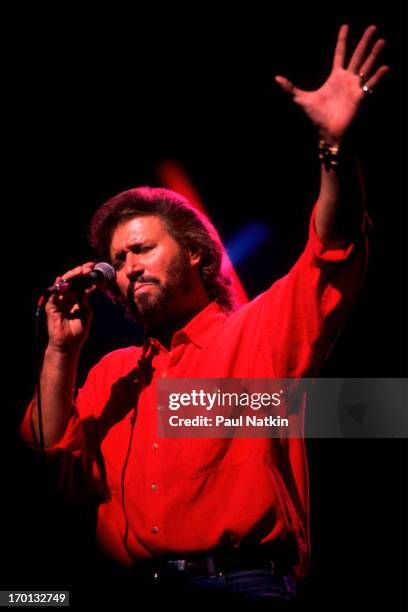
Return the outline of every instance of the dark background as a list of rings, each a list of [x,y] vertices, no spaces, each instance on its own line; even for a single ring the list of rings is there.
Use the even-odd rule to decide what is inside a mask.
[[[73,606],[91,599],[95,570],[91,541],[84,513],[51,499],[40,466],[18,440],[16,431],[35,381],[33,315],[37,295],[60,273],[91,257],[85,235],[92,212],[106,199],[121,190],[142,184],[158,185],[157,163],[168,158],[180,162],[194,183],[225,242],[250,220],[268,223],[271,239],[237,268],[251,298],[288,270],[304,245],[310,211],[318,192],[317,138],[313,128],[273,81],[274,74],[283,74],[302,87],[313,89],[322,83],[330,67],[338,28],[344,21],[351,25],[350,44],[355,43],[366,26],[374,22],[388,42],[382,58],[392,69],[366,101],[356,130],[359,156],[366,173],[368,208],[374,225],[368,275],[358,303],[322,372],[322,376],[353,377],[407,377],[406,226],[406,15],[401,3],[387,2],[375,10],[368,1],[322,7],[312,4],[259,8],[255,5],[223,11],[197,5],[193,10],[159,9],[129,15],[108,9],[90,14],[37,9],[11,20],[16,33],[8,50],[11,112],[4,117],[11,134],[9,150],[11,193],[6,202],[12,218],[4,226],[11,243],[13,286],[9,307],[15,315],[9,374],[4,381],[6,423],[4,434],[2,589],[70,589]],[[310,576],[300,588],[300,599],[304,604],[357,605],[389,602],[391,610],[403,610],[407,565],[407,440],[308,440],[311,481],[312,563]],[[81,374],[105,352],[133,342],[134,330],[102,296],[95,296],[96,313],[92,335],[84,353]]]

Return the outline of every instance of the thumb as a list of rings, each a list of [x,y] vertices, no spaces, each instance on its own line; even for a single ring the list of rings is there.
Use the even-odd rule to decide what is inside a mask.
[[[276,82],[278,83],[284,92],[293,96],[297,94],[298,90],[298,89],[290,80],[283,76],[279,75],[278,75],[274,77]]]

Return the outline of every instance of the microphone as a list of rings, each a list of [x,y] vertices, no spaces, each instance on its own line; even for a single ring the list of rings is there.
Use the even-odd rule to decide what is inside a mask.
[[[95,285],[99,288],[105,287],[113,282],[116,277],[116,273],[113,267],[109,264],[105,262],[98,262],[91,272],[85,275],[79,275],[66,280],[62,280],[47,288],[46,294],[65,293],[71,290],[79,290],[88,288]]]

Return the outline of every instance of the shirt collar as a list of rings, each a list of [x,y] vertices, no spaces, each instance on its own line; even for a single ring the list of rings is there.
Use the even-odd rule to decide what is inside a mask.
[[[200,349],[204,348],[207,343],[220,326],[221,327],[227,317],[227,315],[216,301],[212,301],[196,315],[182,328],[174,333],[171,344],[171,350],[180,344],[193,343],[196,347]],[[155,339],[151,337],[150,342],[155,345],[162,345]]]

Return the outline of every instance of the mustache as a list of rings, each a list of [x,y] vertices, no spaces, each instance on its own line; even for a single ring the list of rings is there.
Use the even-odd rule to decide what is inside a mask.
[[[134,288],[136,284],[150,283],[155,284],[159,284],[159,280],[153,277],[145,276],[140,276],[140,277],[136,279],[131,281],[130,284],[131,287]]]
[[[135,305],[134,297],[134,293],[136,285],[137,284],[149,283],[159,285],[160,281],[153,277],[146,276],[142,276],[137,279],[130,281],[127,291],[127,299],[129,303]]]
[[[153,277],[147,277],[141,276],[137,281],[133,281],[133,285],[137,284],[135,283],[141,284],[146,283],[159,284],[159,280]]]

